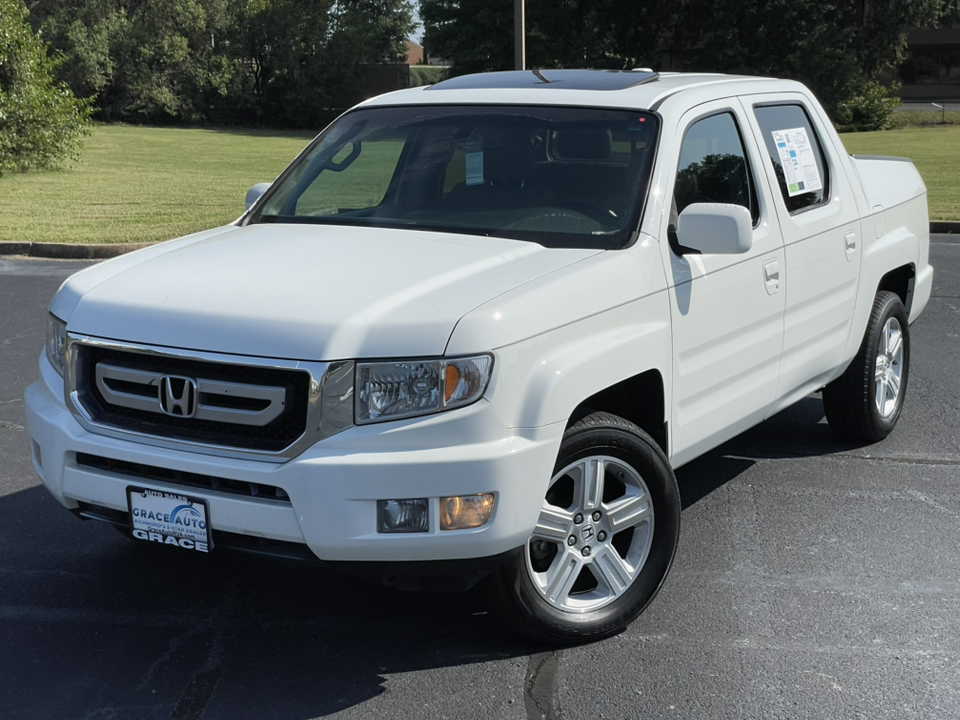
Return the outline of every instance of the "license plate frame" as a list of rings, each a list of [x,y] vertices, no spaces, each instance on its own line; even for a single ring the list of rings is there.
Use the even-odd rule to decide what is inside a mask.
[[[128,485],[126,489],[129,523],[132,536],[137,540],[174,546],[182,549],[209,553],[213,548],[213,540],[209,521],[210,515],[208,502],[204,499],[169,491]]]

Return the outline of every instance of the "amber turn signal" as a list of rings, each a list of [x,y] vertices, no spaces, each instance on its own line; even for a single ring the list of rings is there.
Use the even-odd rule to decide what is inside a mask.
[[[460,382],[461,376],[459,369],[455,365],[451,364],[446,366],[445,377],[445,394],[444,401],[445,403],[449,402],[454,393],[457,389]]]

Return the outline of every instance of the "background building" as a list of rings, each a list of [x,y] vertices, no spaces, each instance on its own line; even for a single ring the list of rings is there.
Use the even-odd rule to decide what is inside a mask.
[[[906,57],[894,73],[888,73],[884,80],[897,79],[902,85],[900,95],[904,102],[929,101],[960,99],[960,27],[916,29],[909,31]]]

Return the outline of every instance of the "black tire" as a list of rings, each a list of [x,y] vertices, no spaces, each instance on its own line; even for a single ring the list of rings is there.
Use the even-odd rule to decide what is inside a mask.
[[[875,442],[884,438],[894,429],[901,413],[909,378],[910,346],[907,314],[899,297],[892,292],[881,291],[876,296],[861,347],[844,374],[823,389],[824,410],[831,428],[840,436],[857,441]],[[900,378],[894,400],[886,399],[882,411],[878,394],[878,360],[882,377],[880,387],[886,393],[891,387],[887,378],[894,375]],[[897,326],[902,350],[894,363],[887,352],[887,328]],[[886,360],[880,360],[882,354]]]
[[[671,567],[679,533],[680,497],[675,476],[663,451],[641,428],[613,414],[597,412],[584,416],[567,428],[544,504],[544,513],[560,512],[573,520],[563,520],[550,532],[571,534],[545,541],[537,531],[516,558],[497,569],[490,580],[498,613],[515,630],[539,642],[561,646],[603,639],[621,631],[651,603]],[[547,599],[550,588],[544,589],[537,578],[550,577],[550,571],[579,561],[583,565],[566,573],[558,599],[552,602]],[[596,479],[593,504],[576,499],[589,493],[578,489],[576,475],[582,468],[596,468],[593,473],[583,469],[579,489],[591,485],[584,480],[589,474]],[[582,606],[569,610],[561,605],[580,602]]]

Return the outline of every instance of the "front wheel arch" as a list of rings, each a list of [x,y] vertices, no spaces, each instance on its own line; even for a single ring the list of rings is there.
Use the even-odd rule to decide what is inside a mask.
[[[534,536],[517,557],[499,568],[490,579],[495,606],[511,628],[536,640],[555,645],[573,644],[601,639],[619,633],[644,610],[658,592],[672,564],[679,532],[680,498],[676,480],[664,453],[650,436],[635,425],[610,413],[594,412],[575,421],[565,433]],[[566,476],[570,469],[593,460],[605,463],[622,472],[620,479],[604,474],[595,475],[592,493],[576,489],[577,479]],[[554,553],[545,559],[534,556],[533,541],[547,538]],[[644,546],[644,493],[649,505],[649,546]],[[550,494],[564,482],[573,489],[561,489],[564,501]],[[593,526],[591,538],[580,535],[591,522]],[[589,486],[585,472],[579,480],[581,487]],[[553,588],[552,577],[564,584]],[[565,563],[571,568],[565,576]]]

